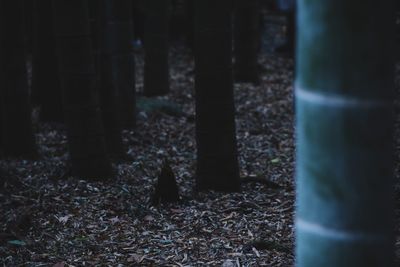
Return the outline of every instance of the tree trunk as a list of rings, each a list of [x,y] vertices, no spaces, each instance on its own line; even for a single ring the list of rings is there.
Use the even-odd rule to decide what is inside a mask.
[[[146,96],[155,96],[164,95],[169,92],[169,74],[168,51],[169,5],[169,0],[146,0],[145,7],[145,22],[144,41],[145,55],[144,78],[144,85],[143,94]]]
[[[34,36],[33,29],[33,1],[31,0],[24,0],[23,3],[23,7],[24,27],[24,40],[26,53],[29,55],[32,53],[33,43],[33,34]]]
[[[101,79],[103,84],[103,93],[105,97],[110,97],[113,90],[115,94],[115,100],[117,104],[117,113],[118,123],[124,128],[134,128],[136,123],[135,116],[135,111],[136,107],[135,102],[135,65],[132,46],[133,42],[132,5],[131,0],[114,1],[108,0],[102,0],[99,10],[100,20],[99,37],[100,35],[99,46],[99,67]],[[112,109],[109,105],[104,112],[108,112]],[[108,86],[110,89],[105,89],[104,86]],[[107,94],[104,90],[110,90]],[[118,125],[111,126],[112,129]],[[111,123],[109,119],[107,125]],[[107,106],[109,104],[103,102]]]
[[[109,48],[113,70],[113,85],[116,89],[117,95],[117,101],[119,109],[118,114],[121,124],[123,128],[134,128],[136,125],[136,108],[135,61],[132,44],[134,39],[133,32],[132,3],[126,0],[114,4],[114,8],[110,12],[110,18],[107,29],[110,35],[109,42]]]
[[[88,0],[89,16],[89,25],[91,32],[91,37],[92,43],[93,53],[95,56],[95,66],[97,66],[98,53],[99,31],[99,23],[98,19],[99,13],[99,9],[100,5],[98,0]]]
[[[1,93],[1,110],[2,120],[1,146],[5,155],[10,156],[34,156],[36,152],[34,137],[31,122],[31,110],[29,100],[27,73],[26,64],[26,55],[24,37],[23,0],[16,0],[10,1],[2,0],[0,10],[1,14],[0,19],[1,50],[0,48],[2,82]]]
[[[52,4],[52,0],[34,0],[34,30],[33,63],[32,92],[33,91],[37,98],[37,104],[41,106],[40,115],[41,120],[47,122],[63,122],[62,94],[61,91],[58,71],[53,24]]]
[[[259,4],[258,0],[236,0],[234,23],[234,42],[235,62],[234,67],[235,81],[240,82],[249,82],[257,84],[259,83],[258,63],[257,61],[259,41]]]
[[[144,25],[145,17],[143,13],[143,1],[141,0],[132,0],[132,10],[133,22],[134,28],[133,26],[134,34],[134,39],[139,40],[143,41],[144,33]]]
[[[392,111],[394,95],[393,59],[393,1],[385,1],[378,5],[370,1],[324,0],[299,0],[298,5],[299,33],[297,51],[296,105],[297,117],[297,173],[296,252],[297,266],[321,266],[325,267],[336,266],[394,266],[394,236],[393,226],[394,218],[393,187],[393,120]]]
[[[194,1],[196,0],[186,0],[186,42],[189,48],[193,51],[194,51],[194,35],[195,25],[194,18],[195,14]]]
[[[232,25],[231,14],[232,6],[230,0],[213,1],[209,0],[197,0],[195,4],[195,21],[196,25],[195,34],[195,71],[196,127],[197,155],[196,187],[199,191],[209,189],[221,191],[238,191],[240,187],[235,128],[232,71]]]
[[[65,113],[65,118],[67,126],[72,171],[74,175],[87,178],[96,179],[107,178],[111,176],[112,172],[111,166],[107,157],[104,138],[104,132],[97,100],[97,94],[95,86],[95,77],[94,60],[90,35],[88,15],[88,8],[86,0],[53,0],[53,7],[55,26],[55,32],[58,54],[59,69],[63,94]]]
[[[131,14],[132,12],[131,0],[122,0],[118,1],[108,0],[101,0],[98,19],[99,42],[99,55],[98,64],[100,76],[100,96],[103,114],[103,120],[105,127],[107,145],[109,152],[117,155],[122,156],[123,152],[121,132],[121,125],[133,127],[135,125],[134,64],[134,58],[131,49],[133,38],[133,34]],[[117,120],[122,117],[123,121]],[[119,113],[117,115],[118,108],[120,108]]]

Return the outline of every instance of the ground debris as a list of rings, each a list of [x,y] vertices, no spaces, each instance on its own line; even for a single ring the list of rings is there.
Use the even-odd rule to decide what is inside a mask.
[[[293,190],[285,190],[293,185],[293,159],[292,60],[269,55],[261,58],[260,62],[268,71],[262,75],[263,82],[261,86],[247,84],[235,85],[235,98],[237,114],[237,132],[241,177],[250,177],[243,185],[241,193],[224,194],[213,192],[193,192],[194,183],[196,146],[194,122],[186,116],[173,116],[164,112],[140,111],[136,131],[123,131],[123,140],[131,160],[114,163],[117,175],[113,181],[87,181],[71,176],[66,167],[67,153],[66,133],[63,127],[39,123],[35,125],[40,156],[39,160],[0,160],[0,169],[10,175],[0,189],[1,209],[0,225],[4,234],[0,236],[0,265],[15,266],[26,264],[34,266],[63,264],[67,266],[98,265],[115,266],[119,264],[145,266],[221,266],[230,262],[235,266],[289,266],[293,264],[293,254],[291,245],[286,249],[246,249],[250,240],[271,240],[268,236],[274,236],[274,241],[283,244],[293,244]],[[189,51],[179,45],[174,47],[171,56],[171,95],[159,98],[158,103],[176,103],[184,114],[194,114],[193,76],[185,75],[186,70],[193,68],[193,61]],[[161,165],[165,167],[164,158],[169,160],[169,176],[174,176],[181,200],[177,203],[168,203],[151,206],[156,201],[152,196]],[[140,52],[137,56],[138,71],[137,88],[141,91],[142,85],[141,71],[143,63]],[[18,221],[19,226],[11,231],[9,226]],[[261,181],[251,181],[256,177],[265,179]],[[7,242],[14,240],[15,245]]]

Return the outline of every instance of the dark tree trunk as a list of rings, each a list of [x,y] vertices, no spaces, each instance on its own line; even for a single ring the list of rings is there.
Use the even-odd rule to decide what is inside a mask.
[[[147,0],[145,4],[145,25],[144,40],[145,56],[144,79],[144,85],[143,94],[146,96],[155,96],[164,95],[169,92],[169,71],[168,52],[169,4],[169,0]]]
[[[259,82],[259,77],[257,60],[259,41],[259,4],[258,0],[236,0],[234,23],[234,48],[235,56],[234,73],[235,81],[240,82],[250,82],[258,84]]]
[[[88,16],[88,2],[85,0],[53,0],[53,7],[55,27],[55,34],[58,52],[59,69],[64,103],[66,124],[67,124],[72,172],[73,174],[81,177],[97,179],[106,178],[111,176],[112,172],[111,166],[107,156],[104,137],[104,132],[101,120],[101,115],[97,99],[97,94],[95,86],[95,76],[94,59],[93,55]]]
[[[195,13],[194,2],[196,0],[186,0],[186,36],[187,34],[186,40],[187,44],[190,49],[194,50],[194,32],[195,26],[194,17]]]
[[[33,29],[33,1],[31,0],[24,0],[23,2],[23,6],[24,26],[24,40],[27,54],[31,54],[32,53],[33,43],[33,34],[34,36]]]
[[[98,68],[100,76],[100,97],[106,136],[106,140],[108,151],[116,156],[123,156],[123,150],[121,132],[121,122],[125,126],[134,126],[135,113],[134,84],[134,59],[130,48],[133,38],[132,34],[133,32],[131,20],[132,4],[131,0],[121,0],[117,1],[109,0],[99,0],[98,19],[99,47]],[[122,121],[117,120],[122,117]],[[118,115],[118,106],[120,109]]]
[[[26,63],[26,55],[24,37],[23,0],[1,1],[0,2],[0,19],[1,51],[0,49],[2,82],[1,93],[1,110],[2,120],[1,131],[2,129],[1,138],[2,148],[5,155],[10,156],[33,156],[35,153],[35,144],[31,122],[31,110],[29,100],[28,85]]]
[[[97,56],[98,51],[99,33],[98,18],[99,14],[99,1],[97,0],[88,0],[89,10],[89,21],[91,32],[91,36],[92,42],[93,52],[95,56],[95,61],[96,61],[98,57]]]
[[[132,47],[133,41],[132,6],[128,1],[123,1],[116,3],[116,1],[109,1],[113,4],[109,11],[109,20],[106,28],[109,36],[107,45],[112,66],[112,81],[117,94],[118,111],[118,115],[120,119],[121,126],[124,128],[134,128],[136,125],[136,105],[135,72],[135,60]]]
[[[232,27],[231,14],[232,6],[230,0],[213,1],[209,0],[196,0],[195,5],[196,19],[195,40],[195,80],[196,102],[196,127],[197,149],[197,161],[196,186],[198,190],[212,189],[222,191],[236,191],[240,189],[235,128],[232,71]]]
[[[62,95],[60,85],[57,62],[53,24],[52,4],[52,0],[34,0],[34,31],[33,64],[32,90],[35,96],[37,104],[39,104],[41,108],[40,115],[41,120],[47,122],[63,122]]]
[[[289,55],[294,56],[295,52],[295,48],[296,30],[296,14],[293,10],[287,14],[287,26],[286,33],[287,37],[286,44],[286,48]]]
[[[141,0],[132,0],[132,10],[133,20],[134,28],[133,26],[134,31],[134,35],[135,39],[139,40],[143,40],[144,34],[144,25],[145,17],[143,13],[143,3],[141,3]]]

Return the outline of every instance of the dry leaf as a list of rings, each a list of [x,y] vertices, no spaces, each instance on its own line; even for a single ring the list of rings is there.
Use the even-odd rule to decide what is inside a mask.
[[[56,217],[59,222],[65,224],[68,222],[69,218],[73,217],[71,216],[73,215],[65,215],[67,216],[57,217]]]
[[[145,221],[153,221],[156,219],[151,215],[146,215],[144,218]]]

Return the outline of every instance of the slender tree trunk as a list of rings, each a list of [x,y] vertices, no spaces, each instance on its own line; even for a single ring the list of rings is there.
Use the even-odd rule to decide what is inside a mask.
[[[92,43],[93,53],[95,56],[95,62],[97,62],[98,57],[98,52],[99,32],[99,20],[98,22],[99,10],[100,6],[98,0],[88,0],[89,16],[89,24],[91,32],[91,37]]]
[[[132,5],[131,0],[121,0],[117,1],[109,0],[101,0],[98,19],[99,43],[99,52],[98,63],[100,78],[100,96],[103,116],[103,120],[105,127],[107,146],[110,153],[120,156],[123,154],[121,131],[121,124],[118,118],[123,117],[124,126],[134,126],[135,115],[134,82],[134,60],[132,52],[130,48],[133,40],[133,32],[131,19]],[[118,107],[122,107],[119,114],[117,114]]]
[[[1,59],[0,63],[1,67],[2,82],[1,93],[1,107],[2,123],[1,144],[4,154],[10,156],[33,156],[36,152],[34,139],[31,122],[31,110],[29,100],[27,73],[26,64],[26,55],[24,37],[23,0],[16,0],[10,1],[2,0],[0,3],[0,25],[1,45],[0,54]]]
[[[34,36],[33,29],[33,1],[31,0],[24,0],[23,3],[23,7],[24,27],[24,40],[26,53],[29,55],[32,53],[33,43],[33,34]]]
[[[145,7],[146,10],[145,15],[144,46],[145,50],[144,82],[143,94],[146,96],[155,96],[164,95],[169,92],[169,74],[168,51],[169,5],[169,0],[146,0]]]
[[[34,30],[33,63],[32,91],[39,97],[38,103],[41,107],[40,116],[41,120],[47,122],[63,122],[62,95],[60,85],[57,62],[53,24],[52,4],[52,0],[34,0]]]
[[[231,14],[232,6],[230,0],[213,1],[209,0],[196,0],[195,5],[196,20],[195,39],[195,70],[196,116],[197,162],[196,185],[199,190],[211,189],[221,191],[238,191],[240,186],[239,179],[239,169],[237,155],[236,135],[235,130],[232,66],[232,25]]]
[[[393,56],[393,1],[383,1],[378,5],[370,1],[324,0],[299,0],[298,5],[299,33],[297,51],[296,105],[297,117],[297,174],[296,250],[297,266],[329,267],[333,266],[350,267],[363,266],[394,266],[393,191],[393,129],[392,102],[394,97]]]
[[[236,0],[234,25],[234,43],[235,61],[234,68],[235,80],[238,82],[249,82],[259,84],[258,61],[257,63],[259,40],[259,11],[259,4],[258,0]]]
[[[189,48],[193,51],[194,51],[194,35],[195,25],[194,18],[195,14],[194,1],[196,0],[186,0],[186,41]]]
[[[63,94],[65,112],[65,116],[68,132],[68,137],[70,152],[71,164],[73,174],[81,177],[98,179],[110,177],[112,172],[111,166],[107,156],[104,138],[104,132],[101,120],[100,110],[98,105],[96,88],[95,87],[95,76],[94,59],[93,55],[88,16],[88,2],[85,0],[53,0],[53,6],[55,26],[55,33],[58,52],[59,69]]]

